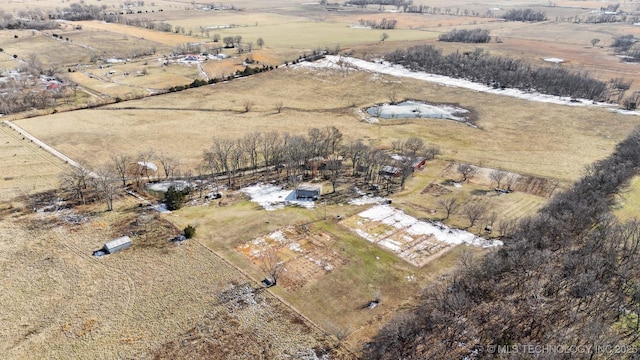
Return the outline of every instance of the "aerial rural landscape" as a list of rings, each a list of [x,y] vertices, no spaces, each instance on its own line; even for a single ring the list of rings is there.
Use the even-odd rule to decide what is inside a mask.
[[[0,354],[7,359],[329,359],[638,358],[640,338],[640,2],[588,1],[347,0],[343,2],[127,0],[9,0],[0,2]]]

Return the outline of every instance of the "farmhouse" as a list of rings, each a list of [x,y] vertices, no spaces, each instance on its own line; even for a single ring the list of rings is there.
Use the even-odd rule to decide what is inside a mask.
[[[318,200],[321,194],[322,190],[322,185],[302,184],[295,190],[295,196],[296,200]]]
[[[124,236],[119,238],[118,238],[105,243],[103,248],[104,250],[107,254],[111,254],[128,248],[131,247],[131,240],[128,236]]]

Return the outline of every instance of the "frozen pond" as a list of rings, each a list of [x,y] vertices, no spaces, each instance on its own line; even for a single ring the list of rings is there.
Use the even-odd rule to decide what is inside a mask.
[[[371,107],[366,110],[369,115],[374,117],[386,119],[430,118],[445,119],[466,122],[465,114],[470,113],[467,109],[447,104],[435,105],[417,101],[408,100],[397,104],[384,104]]]
[[[169,187],[173,186],[176,190],[180,191],[184,189],[189,186],[188,182],[183,180],[177,180],[173,181],[166,181],[154,183],[147,184],[147,189],[153,191],[166,193]]]

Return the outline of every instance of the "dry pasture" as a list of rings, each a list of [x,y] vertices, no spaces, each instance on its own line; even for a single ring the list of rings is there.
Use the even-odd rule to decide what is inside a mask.
[[[335,126],[344,132],[347,141],[359,138],[374,146],[389,147],[393,140],[416,136],[440,146],[445,158],[568,182],[580,177],[584,166],[607,156],[618,141],[639,123],[637,118],[596,108],[565,106],[533,102],[442,86],[421,81],[351,70],[310,69],[289,67],[225,83],[154,97],[93,109],[62,113],[15,121],[18,125],[73,159],[83,159],[92,164],[106,163],[113,152],[126,152],[133,156],[147,149],[161,150],[181,160],[182,170],[194,169],[201,160],[202,151],[210,146],[212,137],[238,138],[249,132],[286,131],[293,134],[305,133],[312,127]],[[455,102],[478,113],[478,129],[454,122],[435,119],[388,120],[376,125],[362,122],[356,110],[387,101],[390,92],[395,92],[399,99],[413,99],[432,102]],[[243,104],[246,100],[255,103],[250,112],[244,112]],[[284,106],[282,113],[275,112],[275,104],[280,99]]]
[[[0,241],[0,270],[7,275],[0,280],[2,286],[0,318],[5,326],[0,331],[0,350],[7,358],[110,358],[115,357],[142,358],[170,343],[188,329],[199,324],[210,324],[231,334],[243,325],[256,337],[244,340],[236,335],[226,339],[225,352],[236,358],[248,357],[258,348],[268,347],[272,358],[281,358],[285,354],[310,351],[315,348],[331,348],[331,340],[267,293],[258,294],[251,291],[239,293],[229,291],[247,282],[247,278],[195,239],[179,244],[169,243],[170,234],[159,216],[144,212],[133,199],[122,199],[113,213],[93,212],[88,215],[81,213],[10,213],[0,224],[4,235]],[[101,258],[91,257],[92,251],[101,247],[102,243],[122,234],[117,223],[138,223],[132,229],[144,227],[150,231],[134,237],[132,248]],[[199,341],[223,341],[222,335],[202,334]],[[189,355],[189,347],[182,349],[184,356],[197,356],[195,350]]]
[[[55,158],[4,124],[0,124],[0,201],[9,202],[15,198],[51,189],[55,187],[59,181],[58,175],[66,165],[61,161]]]

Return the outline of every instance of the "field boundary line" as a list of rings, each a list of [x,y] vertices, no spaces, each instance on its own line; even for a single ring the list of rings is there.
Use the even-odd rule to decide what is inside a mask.
[[[32,145],[27,143],[28,144],[21,144],[32,153],[38,157],[43,159],[43,160],[52,164],[59,168],[63,169],[63,165],[57,161],[53,161],[45,149],[45,152],[40,151]],[[2,131],[10,137],[20,142],[26,138],[19,139],[21,138],[17,135],[19,134],[22,135],[21,131],[17,134],[9,130],[16,130],[8,124],[6,123],[7,127],[2,127]],[[3,122],[7,123],[7,121]]]
[[[5,120],[3,123],[19,133],[26,138],[30,140],[35,144],[40,146],[40,147],[54,156],[73,166],[79,168],[83,168],[80,164],[69,157],[65,155],[59,151],[48,145],[36,137],[32,135],[14,123],[10,121]]]

